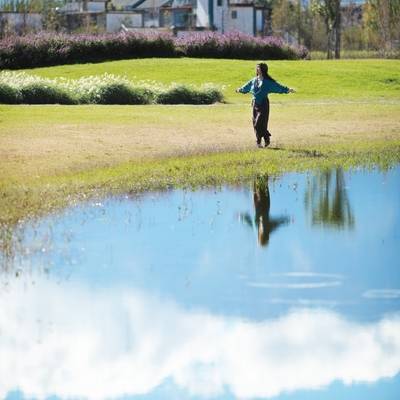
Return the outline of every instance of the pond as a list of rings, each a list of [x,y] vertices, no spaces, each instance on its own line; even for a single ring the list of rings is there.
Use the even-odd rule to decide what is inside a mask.
[[[289,174],[275,178],[263,176],[245,185],[193,191],[176,190],[110,199],[105,201],[78,205],[58,214],[24,226],[19,233],[18,246],[0,256],[0,399],[260,399],[288,400],[331,399],[398,399],[400,394],[400,166],[388,170],[334,170],[315,173]]]

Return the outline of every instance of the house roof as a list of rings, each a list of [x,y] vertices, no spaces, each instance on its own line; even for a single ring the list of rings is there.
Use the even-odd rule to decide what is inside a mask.
[[[195,1],[193,0],[173,0],[172,5],[173,8],[185,7],[190,6],[195,6]]]
[[[131,10],[148,9],[159,8],[169,1],[170,0],[135,0],[127,1],[125,0],[120,4],[129,9]],[[121,3],[117,1],[114,1],[115,6],[116,5]]]
[[[139,0],[137,1],[133,4],[132,4],[131,8],[136,8],[145,2],[147,0]]]

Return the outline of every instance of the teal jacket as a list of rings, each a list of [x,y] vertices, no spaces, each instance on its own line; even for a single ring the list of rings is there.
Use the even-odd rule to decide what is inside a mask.
[[[285,94],[289,93],[289,88],[285,86],[281,85],[275,81],[268,79],[263,79],[261,86],[257,86],[257,78],[254,78],[248,82],[239,89],[239,93],[252,93],[254,100],[256,104],[261,105],[265,100],[269,93],[276,93]]]

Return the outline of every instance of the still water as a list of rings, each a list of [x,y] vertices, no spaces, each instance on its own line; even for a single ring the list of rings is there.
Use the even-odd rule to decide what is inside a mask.
[[[128,197],[81,205],[23,228],[17,248],[2,255],[0,275],[0,398],[11,399],[269,399],[279,400],[348,399],[399,400],[400,393],[400,166],[388,171],[341,171],[287,175],[277,178],[260,177],[248,185],[196,191],[173,191]]]

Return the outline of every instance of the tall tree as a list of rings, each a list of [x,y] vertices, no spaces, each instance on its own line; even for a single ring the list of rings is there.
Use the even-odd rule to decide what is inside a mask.
[[[288,41],[294,40],[298,43],[310,47],[312,32],[312,22],[307,7],[304,7],[301,0],[277,0],[272,11],[272,22],[273,34],[284,37]]]
[[[324,19],[325,24],[326,28],[327,38],[327,58],[332,59],[334,54],[334,58],[340,58],[341,38],[341,0],[313,0],[312,4],[314,12],[320,14]]]
[[[290,0],[277,0],[272,11],[272,26],[273,34],[284,38],[289,41],[293,38],[297,38],[298,30],[296,26],[296,11],[295,4]]]
[[[400,0],[367,0],[364,9],[364,14],[363,18],[366,25],[367,33],[378,35],[378,41],[377,45],[384,50],[391,50],[394,42],[400,40]]]

